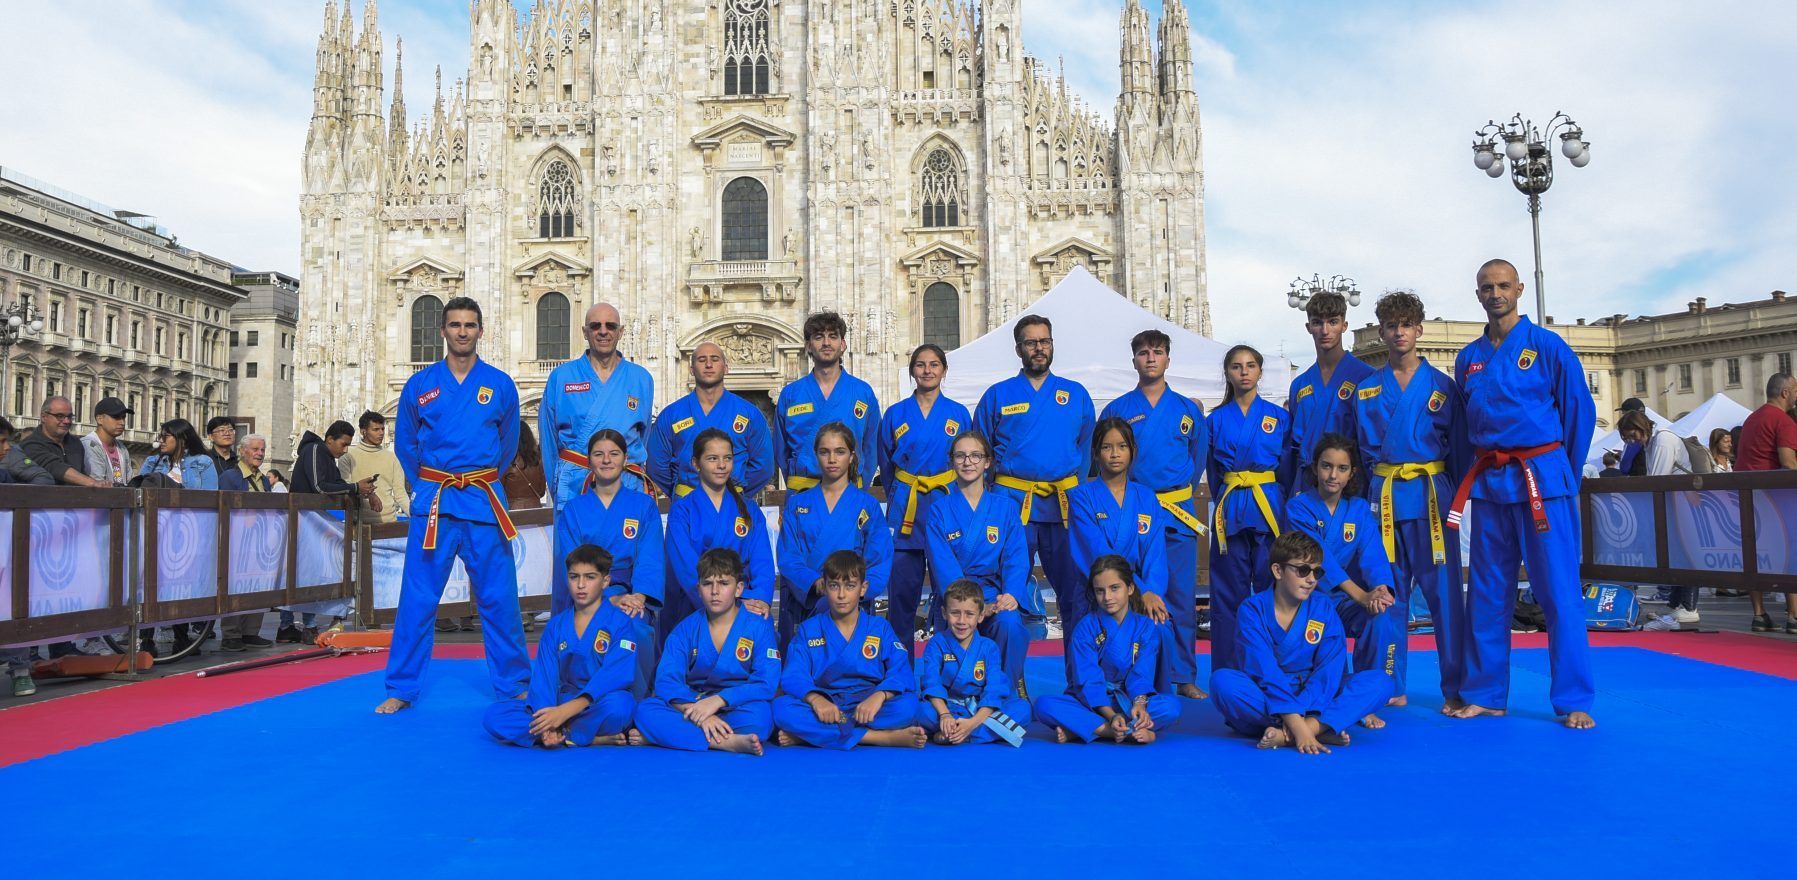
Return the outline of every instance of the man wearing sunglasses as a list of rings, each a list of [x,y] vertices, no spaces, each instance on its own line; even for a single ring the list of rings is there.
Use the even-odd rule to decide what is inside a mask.
[[[654,383],[648,370],[623,358],[619,349],[622,333],[621,315],[613,305],[601,303],[587,310],[582,330],[588,348],[578,357],[555,368],[548,377],[539,409],[539,426],[544,466],[554,505],[559,509],[583,491],[589,475],[586,451],[591,436],[603,427],[617,430],[627,439],[624,485],[654,495],[655,489],[647,478],[645,442],[653,409]]]
[[[74,412],[71,402],[65,397],[56,396],[46,399],[39,413],[40,423],[20,444],[28,458],[43,468],[61,485],[96,487],[105,485],[87,475],[84,471],[86,459],[85,451],[79,439],[73,434]]]

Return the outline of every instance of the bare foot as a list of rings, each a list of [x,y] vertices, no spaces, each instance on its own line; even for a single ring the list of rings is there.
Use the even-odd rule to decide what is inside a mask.
[[[915,726],[892,730],[869,730],[860,742],[864,745],[914,748],[921,749],[927,744],[928,736],[922,727]]]
[[[1351,737],[1346,731],[1320,730],[1317,735],[1317,740],[1325,745],[1340,746],[1347,746],[1351,744]]]
[[[1130,739],[1139,744],[1148,744],[1154,742],[1158,736],[1153,729],[1144,729],[1138,728],[1130,734]]]
[[[950,745],[952,744],[944,734],[938,733],[931,737],[931,742],[938,745]]]
[[[1386,726],[1386,722],[1375,714],[1368,714],[1360,720],[1361,725],[1369,729],[1380,729]]]
[[[388,715],[395,714],[407,708],[412,704],[408,701],[390,697],[378,704],[374,711],[378,714]]]
[[[620,746],[630,744],[626,734],[620,733],[618,734],[597,736],[589,745],[596,747],[601,746]]]
[[[752,734],[734,734],[711,746],[713,749],[732,753],[762,756],[763,752],[762,744],[757,736]]]
[[[795,737],[783,730],[776,732],[775,739],[776,743],[783,747],[789,747],[799,745],[800,741]]]
[[[1596,727],[1596,723],[1590,714],[1582,711],[1575,711],[1570,713],[1562,720],[1562,724],[1569,729],[1592,729]]]
[[[644,744],[644,739],[639,730],[633,727],[626,732],[626,744],[633,746],[640,746]]]
[[[1179,685],[1177,689],[1178,696],[1189,699],[1198,700],[1202,700],[1207,698],[1208,694],[1194,683],[1185,683]]]
[[[1399,707],[1408,705],[1408,696],[1400,694],[1391,698],[1387,704],[1388,706]]]
[[[1072,741],[1073,737],[1069,733],[1064,727],[1056,726],[1054,728],[1056,743],[1065,744]]]
[[[1278,749],[1289,745],[1290,741],[1289,735],[1282,726],[1275,725],[1267,727],[1257,745],[1258,749]]]
[[[1473,703],[1466,703],[1456,710],[1448,714],[1452,717],[1460,719],[1468,719],[1482,716],[1501,717],[1507,714],[1506,710],[1502,709],[1484,707]]]

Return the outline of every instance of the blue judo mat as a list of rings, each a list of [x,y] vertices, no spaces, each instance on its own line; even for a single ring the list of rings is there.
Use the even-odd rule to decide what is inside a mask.
[[[16,823],[0,854],[3,877],[196,875],[486,877],[531,873],[591,877],[819,877],[853,868],[915,878],[951,873],[1007,878],[1174,871],[1229,878],[1315,870],[1339,877],[1404,875],[1489,876],[1535,870],[1542,876],[1791,876],[1789,732],[1797,721],[1797,682],[1634,648],[1595,650],[1598,731],[1565,731],[1547,714],[1545,650],[1516,651],[1511,716],[1455,722],[1437,714],[1432,653],[1412,654],[1412,705],[1384,711],[1385,731],[1353,730],[1355,744],[1321,757],[1255,749],[1252,741],[1229,735],[1208,702],[1187,702],[1180,722],[1153,746],[1058,746],[1037,728],[1021,750],[999,745],[909,750],[866,748],[847,753],[772,747],[764,758],[643,748],[528,750],[494,745],[480,730],[486,675],[481,661],[435,661],[421,706],[388,719],[370,713],[382,692],[375,672],[1,769],[0,792],[15,820],[44,813],[52,821]],[[1031,691],[1042,694],[1061,686],[1058,658],[1031,658]]]

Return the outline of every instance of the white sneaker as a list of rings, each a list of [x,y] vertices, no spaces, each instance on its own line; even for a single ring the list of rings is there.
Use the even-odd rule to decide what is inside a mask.
[[[552,616],[550,612],[540,612],[534,618],[537,623],[546,623]]]
[[[1048,640],[1058,640],[1063,638],[1063,632],[1059,618],[1050,618],[1045,621],[1045,638]]]
[[[1694,624],[1699,622],[1700,616],[1697,611],[1679,607],[1673,609],[1672,616],[1679,624]]]
[[[1649,621],[1641,628],[1645,631],[1668,631],[1677,630],[1679,626],[1675,618],[1668,614],[1656,617]]]

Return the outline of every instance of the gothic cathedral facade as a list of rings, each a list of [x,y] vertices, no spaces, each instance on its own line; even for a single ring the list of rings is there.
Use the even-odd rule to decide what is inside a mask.
[[[871,382],[885,404],[909,392],[905,355],[924,340],[953,349],[1017,315],[1078,264],[1139,305],[1208,335],[1201,138],[1187,15],[1180,0],[1168,0],[1156,35],[1137,0],[1125,0],[1121,24],[1121,91],[1113,120],[1089,109],[1022,47],[1019,0],[568,0],[537,0],[526,17],[508,0],[471,0],[469,71],[416,118],[404,107],[402,58],[395,58],[392,103],[385,113],[383,47],[375,0],[367,0],[359,33],[348,8],[327,0],[303,170],[301,323],[295,425],[315,430],[369,408],[392,412],[405,379],[442,353],[436,327],[444,301],[465,294],[481,302],[487,323],[482,355],[517,378],[526,412],[533,412],[549,370],[583,349],[578,325],[589,305],[613,302],[625,320],[624,354],[654,374],[659,407],[688,390],[686,359],[699,342],[716,341],[731,355],[733,389],[763,402],[807,369],[799,329],[808,312],[837,310],[850,324],[849,369]]]

